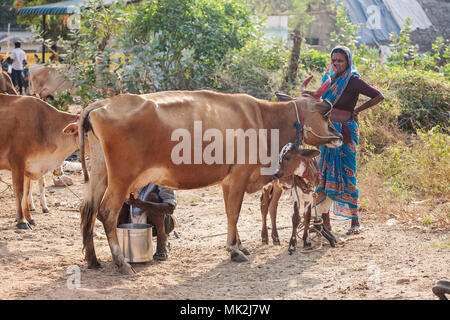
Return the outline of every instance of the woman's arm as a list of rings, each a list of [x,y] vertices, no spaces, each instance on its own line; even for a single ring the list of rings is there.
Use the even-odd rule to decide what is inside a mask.
[[[358,107],[357,106],[354,110],[354,114],[355,116],[359,114],[360,112],[369,108],[379,103],[384,100],[384,96],[380,93],[379,95],[366,102]]]

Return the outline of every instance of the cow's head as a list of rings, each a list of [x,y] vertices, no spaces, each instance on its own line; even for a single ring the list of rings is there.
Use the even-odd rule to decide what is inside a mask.
[[[81,145],[81,139],[79,139],[79,130],[80,122],[78,118],[76,122],[69,123],[62,131],[64,135],[73,136],[77,141],[78,146],[80,149]],[[87,134],[85,134],[85,139],[86,149],[89,150],[89,146],[87,136]]]
[[[296,147],[294,143],[290,142],[284,146],[280,152],[279,159],[278,168],[274,176],[277,179],[295,174],[301,176],[305,170],[308,165],[307,161],[319,155],[321,151],[309,149],[300,149]]]
[[[299,115],[302,125],[303,142],[307,144],[315,146],[326,145],[333,148],[338,147],[342,145],[342,136],[334,127],[329,118],[332,108],[332,107],[328,102],[321,99],[321,95],[327,90],[330,85],[330,81],[325,82],[318,90],[314,91],[305,90],[307,86],[313,77],[312,75],[304,81],[301,90],[301,94],[299,98],[290,98],[296,101],[296,104],[299,108]],[[277,93],[277,95],[280,100],[287,100],[291,97]]]

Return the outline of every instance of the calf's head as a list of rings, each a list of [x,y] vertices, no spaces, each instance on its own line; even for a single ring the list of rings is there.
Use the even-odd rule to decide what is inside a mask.
[[[274,176],[277,179],[292,175],[294,174],[301,175],[304,171],[308,165],[307,160],[320,155],[320,151],[316,150],[306,149],[300,149],[295,146],[295,144],[290,142],[283,147],[280,153],[279,158],[278,169]]]

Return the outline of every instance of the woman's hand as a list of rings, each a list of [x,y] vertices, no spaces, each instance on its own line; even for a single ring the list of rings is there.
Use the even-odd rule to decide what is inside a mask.
[[[352,120],[358,122],[358,115],[359,113],[356,109],[355,107],[355,109],[352,113]]]

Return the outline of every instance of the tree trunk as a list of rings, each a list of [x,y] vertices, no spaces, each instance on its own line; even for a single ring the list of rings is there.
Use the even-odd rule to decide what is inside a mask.
[[[300,57],[300,53],[302,38],[301,33],[299,29],[295,29],[292,35],[293,44],[288,69],[281,88],[282,91],[286,91],[289,85],[294,83],[297,75],[299,61]]]

